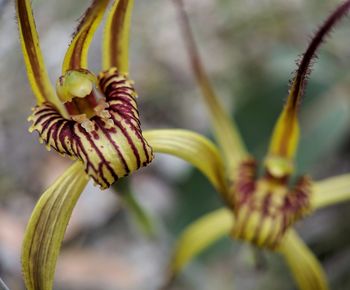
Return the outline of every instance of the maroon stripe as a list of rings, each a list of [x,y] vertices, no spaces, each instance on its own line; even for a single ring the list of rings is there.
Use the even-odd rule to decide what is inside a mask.
[[[83,129],[80,125],[76,127],[78,128],[78,130],[85,136],[87,140],[95,150],[95,151],[99,157],[102,162],[99,167],[99,175],[105,183],[109,186],[110,184],[105,178],[101,169],[102,164],[106,164],[105,165],[112,175],[117,181],[118,177],[108,163],[99,149],[93,141],[90,136],[86,131],[87,130]],[[83,146],[80,148],[85,150]],[[80,141],[78,137],[77,140],[79,140]],[[89,160],[89,158],[86,159]]]
[[[120,150],[119,147],[114,141],[111,137],[107,130],[104,128],[104,124],[101,124],[102,121],[100,119],[96,118],[96,123],[100,124],[99,125],[99,127],[104,134],[108,140],[110,142],[117,152],[119,156],[122,161],[124,168],[128,175],[130,172],[130,170],[123,155]],[[116,133],[117,135],[117,132]]]
[[[52,148],[53,146],[51,144],[52,138],[55,145],[55,140],[52,136],[56,131],[57,133],[57,123],[60,122],[60,119],[57,120],[54,120],[50,122],[52,124],[47,123],[43,126],[47,127],[42,131],[45,132],[46,130],[47,138],[46,143],[51,145]],[[45,125],[47,124],[48,126]]]
[[[34,114],[41,114],[47,112],[53,112],[53,110],[56,114],[58,112],[53,108],[51,104],[45,103],[43,107],[35,107],[34,110]]]
[[[43,115],[38,115],[36,114],[34,115],[36,119],[35,120],[33,123],[34,126],[36,126],[40,123],[41,123],[43,119],[49,116],[51,116],[56,118],[60,117],[61,119],[62,117],[59,116],[51,112],[52,113],[48,113]]]
[[[140,128],[135,126],[129,119],[125,119],[124,121],[128,124],[132,131],[136,134],[138,138],[142,143],[143,149],[146,156],[147,162],[148,164],[151,160],[149,153],[147,149],[148,146],[150,145],[146,144],[145,140],[142,135],[140,131]],[[113,116],[112,113],[111,115]],[[145,165],[144,163],[143,165]]]
[[[137,164],[137,168],[140,168],[141,163],[140,158],[140,157],[139,153],[132,140],[132,139],[125,128],[115,119],[113,114],[111,114],[111,117],[115,124],[115,125],[119,127],[119,128],[122,132],[131,147],[135,157],[136,157]]]
[[[52,141],[53,139],[54,145],[56,150],[59,151],[58,148],[58,146],[57,141],[59,140],[58,137],[58,133],[63,126],[64,126],[65,120],[59,120],[61,121],[57,121],[56,124],[57,124],[52,136]]]
[[[71,148],[73,148],[73,146],[72,142],[74,142],[72,136],[73,129],[73,125],[71,122],[67,121],[66,121],[62,124],[62,128],[58,137],[59,140],[61,145],[66,153],[67,154],[71,156],[72,154],[66,144],[65,139],[66,137],[70,139],[71,142],[70,143]]]
[[[50,118],[49,119],[44,121],[41,125],[42,129],[41,132],[49,131],[48,130],[49,127],[54,125],[57,122],[55,121],[60,119],[57,117],[52,117]]]
[[[125,100],[117,99],[119,100],[114,100],[110,102],[121,102],[117,104],[111,104],[110,107],[116,107],[116,110],[119,110],[120,106],[122,109],[123,107],[126,108],[130,111],[134,110],[135,112],[136,110],[138,116],[138,111],[137,107],[133,106],[133,104],[129,103],[128,102],[127,104]]]

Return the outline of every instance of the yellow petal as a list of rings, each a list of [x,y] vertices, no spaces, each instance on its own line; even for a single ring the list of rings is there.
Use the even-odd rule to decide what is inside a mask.
[[[190,261],[221,238],[229,234],[232,229],[234,221],[233,215],[227,208],[221,208],[202,217],[186,228],[179,238],[175,249],[171,263],[170,272],[174,275],[181,271],[186,265]]]
[[[40,47],[38,34],[36,30],[34,18],[29,0],[16,0],[16,9],[21,45],[29,80],[33,91],[37,99],[38,104],[48,101],[61,108],[60,103],[54,92],[52,85],[50,82],[44,62]]]
[[[176,156],[190,163],[201,171],[209,180],[220,193],[226,193],[226,188],[224,178],[223,165],[222,160],[215,145],[210,141],[204,137],[196,133],[190,131],[177,129],[164,129],[160,130],[153,130],[145,131],[143,135],[155,152],[164,153]]]
[[[282,254],[295,280],[298,285],[300,290],[329,290],[328,285],[326,280],[326,276],[320,264],[317,259],[310,250],[304,243],[297,234],[294,230],[290,230],[285,236],[277,250]]]
[[[200,88],[211,117],[212,124],[215,135],[222,149],[225,163],[230,176],[233,176],[239,163],[247,156],[247,152],[239,131],[233,120],[232,120],[224,109],[216,95],[204,68],[191,30],[189,20],[185,11],[182,0],[175,0],[176,6],[178,9],[182,30],[187,49],[190,59],[192,68],[198,84]]]
[[[47,189],[38,202],[33,212],[27,227],[25,234],[22,251],[22,269],[27,290],[51,290],[52,288],[56,263],[63,237],[72,212],[75,205],[88,180],[86,175],[80,162],[76,162],[60,177],[56,181],[52,186]]]
[[[88,50],[94,34],[99,24],[102,19],[104,12],[107,7],[109,0],[94,0],[88,8],[85,13],[75,33],[72,41],[66,53],[62,69],[63,74],[68,70],[73,69],[77,69],[82,68],[87,69],[88,55]]]
[[[323,207],[350,200],[350,174],[346,174],[338,176],[329,178],[324,180],[318,181],[314,183],[312,196],[311,205],[314,209],[322,208]]]
[[[103,37],[102,60],[103,69],[107,69],[111,67],[117,67],[119,71],[123,73],[127,73],[129,71],[128,64],[129,36],[130,32],[130,27],[131,17],[133,6],[134,0],[115,0],[107,18]]]

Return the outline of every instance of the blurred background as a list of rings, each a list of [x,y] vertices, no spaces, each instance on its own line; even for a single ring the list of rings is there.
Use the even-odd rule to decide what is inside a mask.
[[[73,214],[59,259],[56,277],[56,289],[67,290],[154,290],[164,282],[166,266],[176,237],[187,224],[206,213],[221,206],[221,202],[213,188],[201,174],[181,160],[159,154],[153,163],[130,178],[132,191],[151,216],[157,228],[155,236],[147,238],[115,192],[108,190],[102,192],[89,183]],[[269,135],[286,97],[291,74],[296,68],[295,62],[306,47],[315,30],[340,1],[332,0],[184,0],[201,54],[218,96],[236,119],[249,149],[258,158],[262,158],[267,149]],[[0,275],[12,290],[23,290],[20,266],[20,249],[24,230],[31,212],[40,195],[69,165],[70,161],[40,146],[36,134],[29,134],[27,118],[35,101],[27,80],[18,38],[13,1],[0,0]],[[136,0],[132,26],[131,45],[131,73],[140,96],[139,105],[143,128],[184,128],[194,130],[211,137],[209,118],[190,70],[172,1],[157,0],[147,1]],[[301,114],[302,137],[298,157],[298,175],[307,172],[316,180],[350,171],[350,21],[346,18],[336,29],[322,48],[310,79]],[[281,258],[268,252],[262,252],[258,268],[250,246],[227,238],[207,251],[187,267],[170,289],[191,289],[248,290],[255,289],[286,290],[297,289]],[[350,289],[350,202],[321,210],[297,225],[297,229],[325,267],[332,289],[341,290]],[[90,0],[60,1],[32,0],[43,52],[50,76],[54,83],[59,75],[64,54],[79,17],[89,4]],[[95,73],[99,72],[101,28],[90,51],[90,67]]]

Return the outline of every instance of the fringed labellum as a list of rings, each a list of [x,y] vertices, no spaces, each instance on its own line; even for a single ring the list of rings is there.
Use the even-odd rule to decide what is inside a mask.
[[[288,176],[274,176],[267,168],[265,174],[262,178],[256,179],[257,164],[254,159],[249,159],[241,163],[239,168],[237,180],[233,189],[233,203],[235,218],[235,222],[232,234],[236,238],[251,242],[260,247],[275,249],[279,244],[286,231],[299,219],[303,217],[308,213],[310,208],[311,180],[305,176],[300,177],[296,184],[292,189],[287,186]]]
[[[46,102],[34,108],[33,112],[29,119],[32,123],[30,130],[38,132],[41,140],[46,143],[48,148],[52,148],[62,154],[83,161],[86,173],[103,189],[107,188],[119,178],[125,176],[152,161],[153,157],[152,149],[142,135],[136,101],[137,96],[132,82],[127,75],[121,75],[115,67],[106,71],[101,72],[97,78],[90,72],[83,69],[67,71],[57,82],[57,93],[70,116],[70,119],[65,119],[53,104]]]
[[[290,189],[288,185],[289,179],[294,170],[294,161],[299,141],[299,122],[298,118],[300,103],[303,96],[308,75],[310,72],[313,60],[319,47],[333,27],[347,14],[350,7],[350,1],[346,1],[333,12],[317,32],[303,55],[298,68],[292,81],[287,101],[276,123],[270,142],[269,151],[265,160],[265,174],[262,178],[256,179],[256,166],[254,161],[250,160],[242,163],[236,178],[236,182],[231,191],[232,204],[236,220],[233,232],[233,236],[253,243],[259,246],[273,249],[277,247],[288,228],[310,211],[311,207],[311,180],[304,176],[300,178],[294,188]]]

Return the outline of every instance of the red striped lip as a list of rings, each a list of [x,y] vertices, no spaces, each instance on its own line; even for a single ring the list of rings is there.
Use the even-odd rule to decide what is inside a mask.
[[[260,247],[275,249],[279,244],[286,231],[298,220],[306,215],[310,210],[311,181],[307,176],[302,176],[293,188],[289,188],[287,183],[283,183],[277,182],[265,176],[257,179],[257,164],[252,158],[243,162],[240,167],[236,183],[232,190],[233,206],[235,217],[235,222],[232,234],[235,238],[248,241]]]
[[[138,169],[149,164],[153,158],[152,149],[142,135],[136,101],[136,93],[131,81],[125,76],[119,74],[116,68],[112,68],[107,71],[100,73],[98,80],[99,88],[104,94],[106,105],[104,109],[108,114],[108,118],[98,115],[90,117],[91,127],[88,131],[82,124],[74,120],[65,119],[57,109],[51,103],[45,103],[34,108],[32,115],[29,119],[32,123],[30,130],[38,132],[41,140],[45,142],[48,148],[52,148],[62,154],[84,162],[86,173],[103,189],[107,188],[119,178],[125,176]]]

